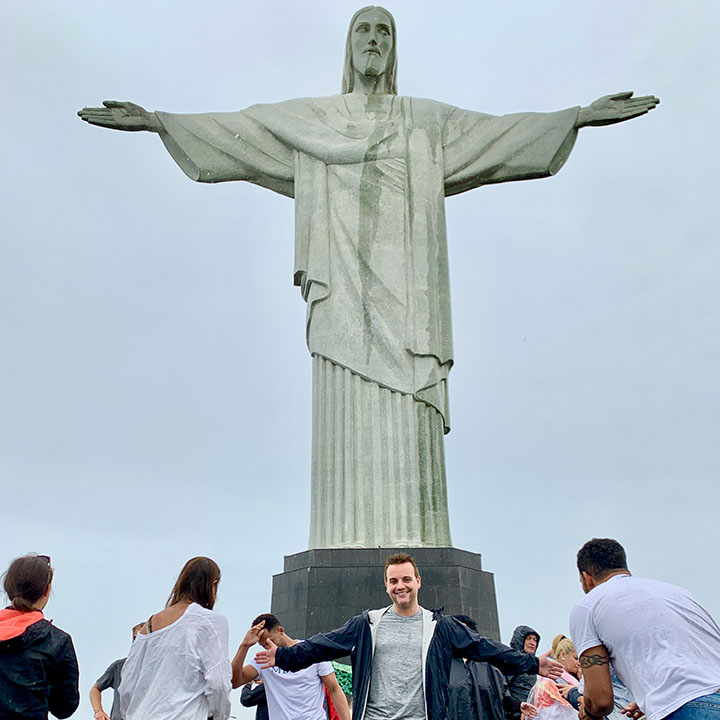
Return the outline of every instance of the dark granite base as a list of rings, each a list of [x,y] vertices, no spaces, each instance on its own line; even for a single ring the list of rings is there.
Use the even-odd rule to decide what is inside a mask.
[[[272,608],[291,637],[307,638],[318,632],[326,632],[340,626],[350,617],[370,608],[385,607],[391,603],[383,584],[383,570],[387,556],[396,552],[409,552],[418,564],[422,580],[419,598],[421,605],[429,609],[444,607],[445,614],[467,614],[477,621],[479,634],[499,640],[499,626],[493,574],[482,570],[480,554],[452,548],[376,548],[372,549],[331,549],[311,550],[284,557],[284,572],[273,576]]]

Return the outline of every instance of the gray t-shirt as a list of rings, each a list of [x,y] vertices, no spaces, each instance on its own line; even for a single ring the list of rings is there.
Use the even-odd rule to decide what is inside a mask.
[[[118,690],[121,680],[121,671],[125,662],[125,658],[114,661],[96,682],[98,688],[101,692],[107,689],[112,688],[114,692],[112,707],[109,713],[111,720],[123,720],[120,710],[120,706]]]
[[[423,619],[422,610],[410,617],[398,616],[391,607],[383,616],[377,630],[370,685],[365,720],[426,720],[425,700],[423,693],[422,642],[423,628]]]

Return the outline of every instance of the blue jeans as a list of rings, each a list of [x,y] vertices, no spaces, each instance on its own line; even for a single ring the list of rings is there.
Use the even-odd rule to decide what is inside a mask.
[[[667,716],[663,720],[720,720],[720,692],[711,694],[700,697],[685,704],[672,713]]]

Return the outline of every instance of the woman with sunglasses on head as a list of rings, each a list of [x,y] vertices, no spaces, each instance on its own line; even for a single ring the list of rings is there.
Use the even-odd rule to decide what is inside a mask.
[[[11,604],[0,612],[0,717],[9,720],[47,720],[48,712],[60,719],[70,717],[79,705],[77,657],[70,636],[44,619],[43,611],[50,596],[53,573],[49,556],[30,554],[13,560],[4,576],[4,589]]]
[[[119,690],[121,715],[128,720],[226,720],[230,713],[231,667],[228,655],[228,625],[226,619],[213,611],[221,573],[216,563],[208,557],[196,557],[186,563],[179,575],[164,609],[150,617],[136,637],[122,671],[122,679]]]

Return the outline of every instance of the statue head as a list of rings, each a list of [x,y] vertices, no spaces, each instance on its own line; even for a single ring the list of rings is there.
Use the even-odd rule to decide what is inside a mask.
[[[387,10],[378,6],[367,6],[357,11],[351,19],[347,36],[341,94],[351,93],[354,87],[354,70],[369,75],[384,75],[384,93],[397,94],[396,26],[392,14]]]

